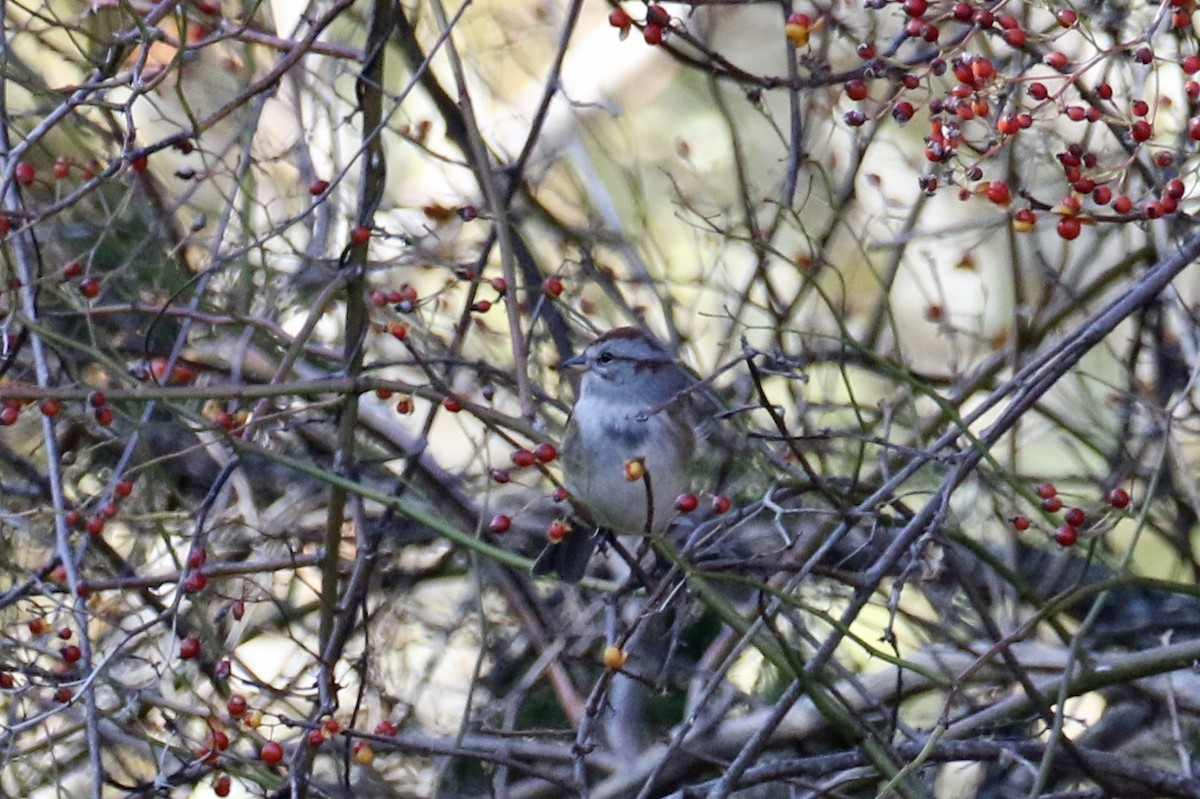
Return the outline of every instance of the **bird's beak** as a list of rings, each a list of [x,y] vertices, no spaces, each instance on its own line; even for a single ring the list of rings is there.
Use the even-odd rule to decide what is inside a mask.
[[[560,362],[560,369],[581,369],[587,366],[587,359],[581,354]]]

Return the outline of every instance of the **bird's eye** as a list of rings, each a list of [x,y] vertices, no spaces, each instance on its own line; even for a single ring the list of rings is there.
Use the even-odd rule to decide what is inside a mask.
[[[609,363],[614,360],[614,356],[609,352],[603,352],[597,357],[597,362],[601,364],[605,364]]]

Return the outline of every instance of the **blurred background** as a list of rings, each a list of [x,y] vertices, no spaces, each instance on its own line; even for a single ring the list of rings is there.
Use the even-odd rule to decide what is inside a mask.
[[[0,275],[0,793],[30,796],[1062,796],[1196,796],[1197,485],[1195,212],[1200,56],[1193,3],[706,0],[660,4],[515,0],[323,0],[307,2],[9,0],[4,16]],[[701,481],[664,539],[607,544],[580,586],[531,577],[527,568],[556,522],[589,534],[562,492],[556,451],[576,388],[556,367],[604,330],[641,326],[678,352],[722,409],[726,469]]]

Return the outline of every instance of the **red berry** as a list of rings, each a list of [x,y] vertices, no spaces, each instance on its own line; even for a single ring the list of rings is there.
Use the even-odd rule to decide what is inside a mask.
[[[1086,514],[1084,510],[1078,507],[1071,507],[1064,515],[1064,521],[1068,524],[1074,527],[1078,527],[1082,526],[1086,519]]]
[[[647,7],[646,23],[665,27],[670,24],[671,19],[670,14],[666,11],[664,7],[658,4],[654,4]]]
[[[372,233],[370,227],[363,225],[358,225],[351,230],[350,237],[351,244],[356,246],[365,245],[370,241]]]
[[[1044,100],[1049,96],[1048,91],[1044,84],[1038,82],[1034,82],[1029,85],[1028,90],[1029,93],[1032,98],[1039,101]]]
[[[485,300],[478,300],[471,305],[471,311],[478,313],[485,313],[490,310],[492,304],[489,300],[483,299]]]
[[[689,513],[695,510],[698,506],[698,498],[692,493],[679,494],[675,501],[675,508],[681,512],[685,513]]]
[[[1004,36],[1005,40],[1011,47],[1018,48],[1022,47],[1026,42],[1027,38],[1026,33],[1018,28],[1014,28],[1005,31]]]
[[[395,724],[388,720],[382,720],[374,727],[374,734],[382,736],[395,736],[398,732]]]
[[[557,275],[551,275],[544,280],[543,285],[543,289],[544,293],[552,297],[559,297],[563,292],[565,287],[562,278]]]
[[[1116,509],[1124,509],[1129,505],[1131,500],[1130,495],[1125,489],[1117,487],[1111,490],[1107,496],[1107,500],[1110,506]]]
[[[1182,198],[1185,192],[1185,187],[1183,182],[1179,178],[1175,178],[1168,181],[1164,189],[1164,193],[1168,196],[1177,199]]]
[[[1010,521],[1014,529],[1018,531],[1024,531],[1030,528],[1031,522],[1026,516],[1017,515],[1017,516],[1012,517]]]
[[[1079,218],[1075,216],[1064,216],[1059,221],[1056,228],[1060,237],[1068,241],[1073,240],[1079,236],[1081,231],[1081,224]]]
[[[1043,499],[1042,506],[1044,510],[1050,513],[1054,513],[1060,510],[1064,506],[1061,498],[1055,496]]]
[[[1069,547],[1074,545],[1078,539],[1078,532],[1076,527],[1066,524],[1059,527],[1056,532],[1054,538],[1056,542],[1063,547]]]
[[[410,327],[406,323],[400,322],[393,322],[389,327],[390,334],[395,338],[402,341],[406,338]]]
[[[623,9],[619,7],[613,7],[609,13],[608,20],[610,25],[623,31],[628,30],[632,24],[632,20],[627,12]]]
[[[311,196],[318,196],[326,192],[330,186],[329,182],[323,179],[315,179],[309,184],[308,191]]]
[[[91,299],[96,297],[100,292],[101,285],[99,280],[94,277],[89,277],[80,284],[80,293],[86,298]]]
[[[284,754],[283,748],[277,741],[269,741],[263,745],[260,751],[260,759],[267,764],[276,764],[282,761]]]
[[[191,593],[195,593],[204,589],[207,584],[207,579],[203,572],[198,570],[192,570],[187,573],[183,582],[183,587],[186,592]]]
[[[1052,51],[1045,56],[1043,60],[1049,66],[1055,69],[1060,70],[1066,67],[1068,60],[1066,54],[1060,51]]]
[[[1200,56],[1192,54],[1182,59],[1181,66],[1186,74],[1190,75],[1194,74],[1200,70]]]
[[[103,406],[107,403],[105,392],[98,390],[94,390],[88,394],[88,403],[94,408],[98,408]]]
[[[644,26],[642,32],[645,43],[652,46],[661,44],[663,40],[663,27],[659,25],[649,23]]]
[[[231,777],[227,774],[220,774],[213,780],[213,791],[216,796],[221,797],[227,797],[231,791]]]
[[[310,747],[320,747],[326,740],[325,733],[320,729],[314,729],[309,731],[305,739]]]
[[[457,413],[461,411],[463,407],[460,400],[456,397],[452,395],[448,395],[442,398],[442,405],[444,409],[451,413]]]
[[[534,454],[538,461],[545,463],[552,462],[557,457],[558,453],[556,448],[552,443],[544,442],[539,444],[535,447]]]
[[[1113,210],[1120,214],[1128,214],[1132,208],[1132,201],[1127,195],[1121,195],[1112,201],[1112,206]]]
[[[12,689],[15,684],[12,674],[9,672],[0,672],[0,689]]]
[[[196,547],[189,552],[188,559],[188,566],[192,569],[199,569],[205,562],[207,557],[206,550],[202,547]]]
[[[227,701],[227,710],[230,716],[235,718],[240,717],[245,713],[248,707],[247,699],[243,695],[235,693],[231,695]]]
[[[713,511],[718,514],[723,514],[729,511],[731,507],[731,502],[725,495],[717,495],[713,497],[712,504]]]
[[[505,514],[496,514],[491,520],[489,524],[489,530],[494,533],[499,534],[503,534],[509,530],[512,522],[511,517]]]
[[[73,636],[73,630],[69,627],[61,627],[56,633],[57,637],[62,640],[70,640]]]
[[[1075,11],[1069,8],[1064,8],[1057,12],[1056,17],[1059,25],[1064,28],[1069,28],[1076,24],[1077,20],[1077,15]]]
[[[65,686],[61,686],[55,690],[53,697],[55,701],[61,704],[65,704],[71,701],[72,697],[70,689]]]
[[[82,275],[84,270],[83,265],[78,261],[73,261],[65,266],[62,271],[62,276],[64,280],[72,280]]]
[[[927,0],[904,0],[903,4],[905,13],[911,17],[920,17],[924,15],[928,8],[928,4]]]
[[[234,619],[239,621],[243,618],[245,611],[245,601],[241,599],[237,599],[232,602],[230,612]]]
[[[130,159],[130,168],[136,173],[144,172],[148,166],[148,158],[144,155],[140,155]]]
[[[33,165],[24,161],[20,161],[16,166],[14,172],[15,179],[24,186],[28,186],[32,184],[36,178],[36,170]]]
[[[552,543],[558,543],[568,534],[570,529],[566,522],[562,520],[554,520],[548,527],[546,533],[548,540]]]
[[[1011,198],[1010,190],[1005,182],[997,180],[988,184],[986,193],[989,200],[995,204],[1000,205],[1004,205],[1010,202]]]
[[[506,294],[508,286],[507,281],[502,277],[491,278],[489,282],[492,288],[496,291],[498,295],[502,296]]]
[[[91,517],[88,521],[85,528],[88,534],[94,536],[100,535],[103,531],[106,521],[104,516],[98,514]]]
[[[14,424],[19,417],[19,407],[7,405],[0,409],[0,426],[10,426]]]
[[[968,2],[957,2],[952,9],[952,15],[955,20],[961,22],[967,22],[971,21],[974,15],[974,10]]]
[[[513,463],[519,467],[527,467],[533,465],[536,459],[533,453],[526,449],[517,449],[512,453],[510,457]]]
[[[563,502],[568,498],[569,494],[568,490],[563,486],[556,486],[556,487],[552,495],[553,500],[556,502]]]
[[[65,663],[76,663],[82,658],[82,652],[80,647],[74,644],[68,644],[61,649],[60,654]]]
[[[126,498],[131,495],[133,488],[133,481],[128,478],[124,478],[119,480],[114,487],[114,493],[121,498]]]
[[[1140,64],[1149,64],[1154,60],[1153,52],[1150,47],[1143,46],[1136,51],[1133,58]]]
[[[1106,205],[1112,200],[1112,190],[1107,186],[1097,186],[1092,193],[1092,200],[1099,205]]]
[[[900,101],[893,106],[892,113],[893,118],[898,122],[904,124],[910,120],[915,112],[912,104],[907,101]]]
[[[40,404],[40,409],[43,415],[50,417],[54,417],[58,415],[61,410],[61,401],[55,398],[45,398]]]
[[[866,83],[860,79],[853,79],[845,84],[844,88],[848,98],[855,101],[860,101],[866,98],[868,94],[868,89]]]
[[[512,479],[506,470],[498,469],[492,469],[490,472],[490,476],[493,481],[499,484],[507,484]]]

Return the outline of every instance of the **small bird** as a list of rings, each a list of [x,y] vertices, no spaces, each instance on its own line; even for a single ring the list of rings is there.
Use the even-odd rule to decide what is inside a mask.
[[[574,501],[585,509],[597,526],[625,536],[664,532],[673,517],[676,498],[689,489],[702,415],[698,413],[694,389],[696,377],[665,347],[643,331],[632,327],[619,327],[600,336],[579,355],[563,362],[562,367],[585,369],[561,446],[565,485]],[[571,583],[582,579],[596,541],[589,531],[574,529],[559,542],[549,544],[534,563],[533,574],[556,573]],[[643,479],[628,479],[627,465],[639,459],[649,477],[650,497]]]

